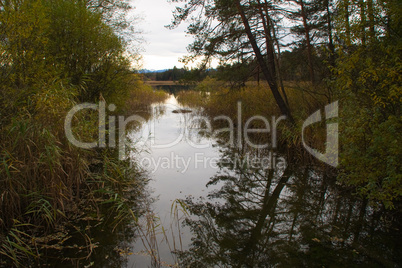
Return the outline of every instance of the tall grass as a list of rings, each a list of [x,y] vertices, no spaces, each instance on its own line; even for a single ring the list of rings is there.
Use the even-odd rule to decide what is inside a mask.
[[[56,82],[50,85],[46,85],[36,94],[31,95],[29,104],[17,114],[2,121],[0,135],[2,141],[0,145],[0,257],[7,265],[22,266],[29,259],[41,262],[40,256],[46,248],[33,242],[36,238],[46,236],[65,225],[72,225],[80,220],[75,215],[85,216],[81,209],[91,207],[94,213],[98,214],[97,218],[103,218],[105,223],[115,227],[131,218],[131,200],[135,200],[132,195],[139,193],[143,187],[138,168],[130,162],[118,160],[116,151],[112,149],[85,150],[72,146],[67,140],[64,133],[64,119],[67,113],[75,104],[74,87],[67,87],[61,82]],[[130,98],[126,107],[120,110],[147,109],[154,100],[161,101],[166,98],[166,94],[154,91],[139,83],[130,85]],[[73,122],[75,135],[84,141],[92,141],[97,139],[98,131],[98,116],[96,111],[86,113],[78,113]]]
[[[138,77],[136,77],[131,81],[132,85],[132,89],[129,96],[128,101],[127,99],[125,105],[127,112],[131,113],[141,111],[148,111],[148,108],[154,103],[162,102],[168,98],[168,94],[161,90],[155,90],[152,86],[144,84],[144,82]]]
[[[124,222],[129,208],[132,189],[141,190],[138,171],[134,164],[124,161],[119,161],[115,150],[102,149],[84,150],[72,146],[65,137],[64,120],[68,112],[75,104],[85,102],[96,103],[105,99],[108,104],[115,104],[120,115],[127,110],[126,103],[130,98],[138,98],[137,103],[147,105],[156,93],[135,82],[138,77],[132,73],[125,42],[114,32],[120,27],[128,27],[123,16],[117,16],[125,23],[117,23],[112,26],[105,18],[113,15],[122,7],[113,5],[116,9],[90,8],[88,1],[70,1],[14,0],[1,2],[0,21],[0,115],[0,264],[7,266],[24,266],[26,259],[41,266],[43,257],[48,248],[42,238],[50,237],[55,230],[66,232],[67,227],[74,232],[77,222],[88,213],[114,225]],[[86,110],[76,114],[73,120],[73,131],[78,140],[88,142],[98,140],[98,111]],[[51,241],[59,241],[52,245],[53,249],[60,248],[66,238],[54,235]],[[91,253],[94,249],[85,228],[82,237]],[[131,92],[145,92],[136,95]]]
[[[151,260],[151,267],[179,267],[178,260],[176,254],[176,252],[183,250],[182,234],[183,231],[181,225],[184,219],[190,216],[185,203],[181,200],[174,200],[171,206],[170,217],[170,222],[168,227],[164,227],[164,222],[152,211],[149,203],[146,207],[146,212],[141,218],[135,218],[137,225],[136,229],[140,234],[141,241],[146,251],[145,253]],[[160,252],[160,246],[164,243],[169,248],[174,264],[167,263],[166,260],[161,259]]]
[[[204,113],[212,119],[217,116],[224,115],[230,117],[236,126],[238,119],[238,103],[241,102],[241,122],[243,127],[247,120],[254,116],[259,115],[265,117],[272,123],[272,116],[278,117],[282,115],[267,84],[263,82],[258,85],[254,82],[248,82],[245,87],[238,89],[233,89],[223,84],[218,82],[213,86],[211,86],[211,78],[205,82],[201,82],[194,91],[183,91],[178,93],[177,98],[180,103],[187,106],[200,106],[204,108]],[[296,122],[296,126],[290,126],[282,123],[278,125],[278,138],[283,147],[288,148],[292,148],[293,153],[297,152],[306,156],[303,150],[301,135],[303,122],[312,114],[316,111],[325,107],[329,100],[326,88],[314,88],[308,83],[296,83],[286,82],[285,87],[292,114]],[[324,148],[326,136],[322,126],[317,125],[306,130],[305,134],[307,142],[318,148]],[[263,121],[254,120],[251,127],[256,128],[264,128]],[[220,126],[218,122],[211,121],[214,127],[219,128],[225,126]],[[257,139],[264,139],[261,135]]]

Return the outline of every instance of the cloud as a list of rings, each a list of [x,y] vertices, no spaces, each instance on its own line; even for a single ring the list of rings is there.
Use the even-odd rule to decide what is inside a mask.
[[[145,40],[143,57],[144,61],[144,68],[149,69],[162,69],[173,68],[173,66],[181,67],[183,65],[177,60],[187,54],[186,46],[192,42],[192,38],[187,36],[185,32],[187,26],[185,23],[172,31],[164,27],[171,22],[172,16],[172,10],[174,10],[174,4],[170,4],[165,0],[133,0],[132,4],[135,8],[133,14],[142,18],[138,26],[143,32],[143,37]]]

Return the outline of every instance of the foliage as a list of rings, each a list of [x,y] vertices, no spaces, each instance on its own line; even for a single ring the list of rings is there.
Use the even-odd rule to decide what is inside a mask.
[[[240,63],[226,64],[222,64],[218,66],[216,74],[214,75],[218,80],[225,81],[229,82],[232,88],[237,88],[245,85],[246,82],[255,74],[259,75],[260,69],[256,68],[256,64],[251,62],[238,62]]]
[[[142,80],[140,80],[138,76],[134,74],[134,78],[131,83],[133,88],[130,93],[128,102],[126,100],[126,112],[130,114],[139,112],[141,113],[148,112],[148,108],[154,103],[162,102],[167,99],[168,95],[166,92],[159,90],[155,90],[150,86],[144,84]]]
[[[201,81],[209,74],[214,72],[214,70],[205,70],[196,68],[192,69],[184,68],[179,68],[173,67],[175,68],[162,71],[146,72],[142,74],[146,80],[157,81],[178,81],[182,84],[193,84],[197,82]]]
[[[184,7],[177,7],[173,14],[174,18],[170,27],[174,28],[182,22],[187,20],[191,22],[186,31],[196,39],[187,49],[192,53],[192,58],[202,56],[204,59],[204,67],[213,56],[222,61],[220,62],[239,63],[256,60],[260,69],[268,83],[268,87],[273,94],[273,96],[282,114],[288,116],[290,123],[295,124],[286,101],[285,93],[282,87],[282,94],[280,93],[278,79],[276,52],[274,47],[276,30],[276,24],[272,23],[277,16],[277,3],[263,3],[259,0],[246,2],[238,0],[223,1],[218,0],[214,1],[185,1]]]
[[[393,208],[400,200],[402,193],[402,179],[399,161],[402,155],[401,146],[401,104],[402,82],[400,74],[402,70],[401,59],[400,33],[401,25],[400,13],[401,7],[398,1],[386,1],[369,1],[356,3],[345,1],[338,4],[339,14],[337,18],[337,34],[345,40],[339,44],[338,58],[334,72],[337,78],[332,84],[339,95],[341,105],[341,161],[342,169],[338,179],[345,184],[357,187],[358,193],[374,201],[383,202],[387,208]]]
[[[342,163],[343,171],[339,178],[346,184],[356,186],[360,193],[374,200],[381,200],[388,207],[393,207],[393,201],[398,199],[402,194],[402,179],[399,161],[402,156],[401,135],[402,131],[401,110],[402,81],[400,75],[402,68],[400,61],[400,52],[394,47],[384,47],[384,44],[377,44],[368,49],[358,49],[346,58],[341,58],[337,69],[339,77],[337,81],[340,90],[339,95],[342,101],[342,133],[341,137],[342,145]]]
[[[280,58],[280,66],[281,74],[284,81],[293,81],[302,82],[309,81],[309,76],[308,61],[302,44],[296,46],[290,51],[285,51],[281,53]],[[317,84],[324,84],[325,86],[325,81],[329,80],[332,74],[328,62],[328,57],[327,52],[325,48],[321,46],[315,46],[314,49],[314,54],[312,55],[312,59],[314,66],[315,75]],[[318,94],[321,92],[317,92]]]
[[[135,82],[136,77],[132,75],[128,60],[125,56],[125,44],[104,16],[113,16],[114,8],[121,9],[121,1],[98,1],[106,11],[88,7],[89,1],[12,0],[0,2],[0,160],[0,254],[7,265],[23,266],[27,258],[40,264],[48,249],[44,237],[54,236],[51,240],[59,241],[53,247],[58,249],[69,236],[61,237],[54,235],[55,230],[77,227],[82,219],[84,209],[90,209],[102,223],[110,222],[114,224],[126,222],[130,207],[127,196],[128,189],[133,195],[142,188],[138,169],[126,161],[118,161],[116,150],[85,150],[74,147],[67,140],[64,129],[64,119],[68,111],[76,104],[83,101],[93,103],[103,99],[116,105],[119,111],[127,110],[125,104],[133,89],[140,91],[144,86]],[[77,113],[73,121],[73,131],[82,141],[94,141],[98,135],[98,112]],[[93,246],[87,234],[90,246],[86,249],[91,255]],[[155,94],[147,89],[148,96]],[[142,98],[145,94],[134,97]],[[159,93],[159,100],[164,97]]]
[[[341,162],[339,181],[347,185],[355,187],[358,193],[374,202],[382,202],[390,209],[400,201],[402,190],[401,172],[398,161],[401,157],[401,63],[401,1],[384,1],[380,0],[352,1],[348,0],[326,1],[303,0],[299,1],[274,2],[264,1],[214,1],[184,1],[188,4],[176,9],[173,26],[188,18],[192,23],[188,28],[188,32],[196,37],[189,50],[193,56],[203,55],[207,57],[214,55],[222,60],[222,66],[218,68],[217,77],[221,76],[224,81],[233,81],[249,70],[245,63],[256,61],[261,68],[260,59],[253,45],[253,38],[262,53],[264,61],[272,73],[279,69],[275,78],[277,85],[283,85],[281,92],[296,122],[292,129],[283,129],[282,136],[291,144],[297,144],[301,147],[299,135],[303,121],[314,112],[325,107],[326,104],[339,100],[341,115],[340,126]],[[212,115],[223,114],[235,116],[236,102],[241,99],[244,103],[243,107],[251,107],[256,114],[278,114],[272,103],[273,98],[279,103],[275,95],[263,96],[246,82],[246,86],[236,92],[227,93],[224,89],[218,94],[212,93],[207,102],[206,111]],[[288,32],[282,28],[283,16],[294,20],[290,26],[293,37],[290,50],[282,44]],[[326,139],[314,129],[308,130],[321,142]],[[271,47],[275,47],[274,58],[269,57]],[[201,84],[212,90],[207,80]],[[234,71],[236,66],[244,68],[241,72]],[[264,75],[270,86],[273,82]],[[284,46],[287,51],[279,52]]]

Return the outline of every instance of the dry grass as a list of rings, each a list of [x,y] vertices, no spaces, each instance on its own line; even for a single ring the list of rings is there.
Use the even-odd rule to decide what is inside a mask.
[[[181,91],[177,96],[178,101],[187,106],[199,106],[204,107],[205,114],[211,118],[222,115],[230,117],[236,125],[238,121],[238,103],[241,102],[241,121],[243,125],[250,118],[257,115],[265,117],[272,123],[272,116],[278,118],[281,114],[277,106],[273,96],[266,82],[260,82],[259,86],[256,82],[248,82],[246,87],[237,90],[231,89],[220,83],[213,84],[213,81],[210,79],[202,83],[196,88],[203,91]],[[302,142],[301,135],[303,122],[312,114],[319,109],[323,109],[328,102],[327,93],[324,88],[314,89],[309,83],[285,83],[286,91],[292,114],[296,121],[296,126],[290,127],[285,124],[279,124],[279,132],[278,137],[280,142],[288,147],[297,148],[302,148]],[[318,125],[306,130],[305,135],[308,143],[314,143],[317,148],[324,147],[326,136],[322,126]],[[263,128],[262,122],[257,121],[253,121],[253,127],[259,128]],[[210,89],[209,93],[205,92]]]
[[[178,85],[178,82],[176,81],[145,81],[144,84],[147,85],[152,86],[156,86],[173,85]]]
[[[130,93],[130,97],[126,103],[126,108],[128,112],[135,112],[143,110],[147,110],[151,104],[165,101],[168,97],[167,93],[161,90],[155,90],[149,85],[145,83],[140,80],[135,80],[132,85],[132,89]]]

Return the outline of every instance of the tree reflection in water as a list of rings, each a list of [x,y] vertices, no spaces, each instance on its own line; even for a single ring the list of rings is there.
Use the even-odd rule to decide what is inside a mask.
[[[189,250],[177,252],[181,263],[180,267],[272,267],[337,267],[341,266],[396,267],[402,263],[401,231],[398,225],[401,219],[400,213],[387,211],[380,205],[370,206],[366,201],[354,196],[346,189],[338,186],[330,171],[311,166],[301,165],[297,167],[290,166],[285,169],[271,170],[255,169],[233,162],[235,151],[226,149],[220,162],[220,173],[211,179],[209,183],[222,185],[221,189],[208,194],[208,200],[189,198],[185,200],[188,210],[192,216],[187,218],[184,224],[189,226],[194,235]]]

